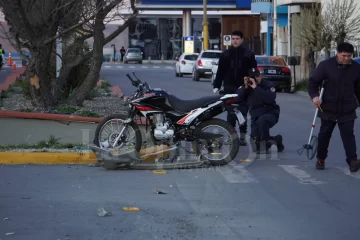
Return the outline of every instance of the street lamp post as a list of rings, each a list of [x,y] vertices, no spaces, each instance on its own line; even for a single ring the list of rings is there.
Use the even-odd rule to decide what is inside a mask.
[[[204,10],[203,19],[203,48],[204,50],[208,50],[209,46],[208,45],[208,29],[207,12],[207,0],[203,0],[203,12]]]
[[[276,56],[277,56],[277,0],[273,0],[274,17],[273,20],[274,20],[273,23],[273,55]]]
[[[113,53],[114,51],[113,56],[113,62],[115,62],[115,59],[116,49],[114,44],[112,44],[111,47],[113,47]]]

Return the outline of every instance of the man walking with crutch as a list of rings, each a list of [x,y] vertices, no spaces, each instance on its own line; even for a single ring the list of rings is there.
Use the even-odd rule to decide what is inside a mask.
[[[351,172],[357,172],[360,168],[360,162],[357,158],[356,143],[354,132],[354,122],[357,117],[356,110],[358,106],[356,99],[360,100],[360,65],[351,59],[355,48],[349,43],[340,43],[337,47],[337,55],[321,62],[311,75],[309,79],[308,92],[314,104],[319,108],[318,115],[321,120],[320,130],[318,136],[317,158],[316,169],[322,170],[325,169],[325,160],[328,154],[328,147],[334,127],[338,124],[343,144],[346,154],[346,161]],[[325,78],[323,95],[321,99],[319,97],[319,91]]]

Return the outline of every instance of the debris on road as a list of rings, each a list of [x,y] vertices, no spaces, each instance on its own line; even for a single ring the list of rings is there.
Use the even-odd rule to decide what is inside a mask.
[[[107,216],[111,216],[113,214],[110,212],[108,212],[103,209],[105,208],[99,208],[98,211],[98,216],[103,217]]]
[[[161,194],[167,194],[167,193],[162,191],[158,189],[153,190],[156,192],[154,193]]]
[[[9,218],[5,218],[3,219],[4,221],[9,220]]]
[[[4,235],[8,236],[13,235],[16,233],[12,232],[7,233]]]
[[[126,211],[139,211],[139,208],[135,207],[123,207],[123,210]]]

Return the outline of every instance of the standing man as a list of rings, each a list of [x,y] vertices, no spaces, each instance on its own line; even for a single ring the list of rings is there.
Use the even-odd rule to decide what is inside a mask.
[[[122,48],[121,47],[120,52],[121,62],[123,62],[123,59],[126,51],[123,45]]]
[[[360,65],[351,59],[355,48],[349,43],[340,43],[337,47],[337,55],[321,62],[311,75],[309,79],[308,92],[314,104],[319,107],[319,116],[321,123],[318,139],[317,156],[316,169],[322,170],[325,169],[325,160],[327,157],[329,144],[335,124],[338,124],[343,144],[346,154],[346,161],[351,172],[357,172],[360,168],[360,162],[357,158],[356,147],[356,142],[354,132],[354,122],[357,117],[356,112],[358,105],[356,99],[360,100]],[[324,81],[324,92],[321,102],[319,99],[319,91]]]
[[[222,85],[223,82],[224,86],[224,92],[227,94],[232,94],[236,93],[237,89],[244,84],[244,79],[248,74],[249,69],[257,68],[257,63],[254,54],[248,49],[242,46],[243,40],[243,33],[240,31],[233,31],[232,36],[231,43],[232,45],[229,49],[224,51],[219,58],[217,74],[213,84],[213,92],[217,94]],[[240,126],[240,145],[245,146],[247,145],[245,139],[247,131],[247,122],[245,122],[244,125]],[[245,119],[247,119],[248,107],[246,103],[244,103],[239,106],[239,109],[243,115]],[[237,120],[235,114],[228,114],[227,121],[235,128]]]

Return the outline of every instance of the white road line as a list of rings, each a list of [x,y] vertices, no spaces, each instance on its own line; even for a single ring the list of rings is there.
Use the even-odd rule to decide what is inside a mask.
[[[135,68],[135,66],[129,66],[129,68]]]
[[[354,178],[360,179],[360,172],[352,173],[350,171],[348,167],[337,167],[337,169],[338,169],[344,173],[346,175],[350,176]]]
[[[168,69],[174,69],[171,67],[165,67]]]
[[[254,178],[252,174],[243,167],[243,166],[238,165],[236,166],[224,166],[219,168],[219,171],[223,176],[226,180],[227,182],[232,183],[259,183],[257,179]]]
[[[123,68],[123,66],[117,66],[117,68]]]
[[[143,66],[140,68],[149,68],[147,66]]]
[[[158,66],[153,66],[153,68],[161,68]]]
[[[106,65],[103,67],[107,68],[111,68],[111,66],[106,66]]]
[[[298,182],[301,184],[314,184],[312,185],[324,184],[325,182],[317,180],[316,179],[311,177],[311,175],[310,175],[304,171],[298,168],[298,166],[292,165],[278,165],[291,175],[298,179]]]

